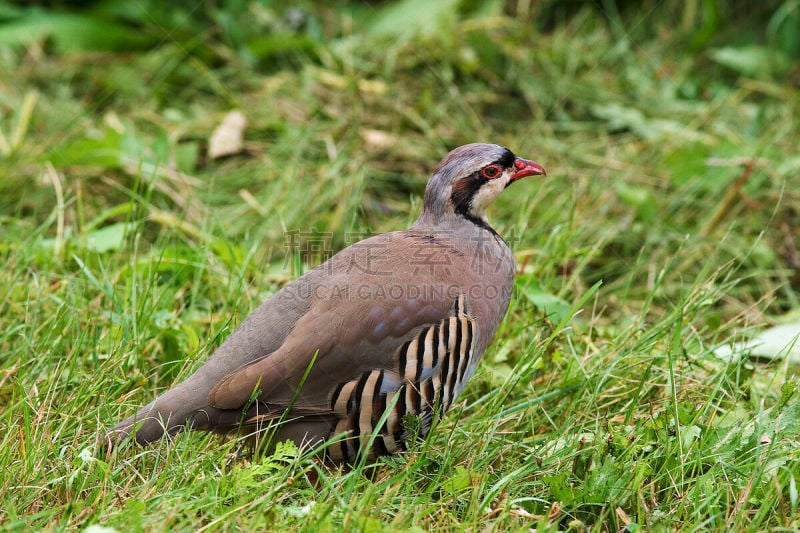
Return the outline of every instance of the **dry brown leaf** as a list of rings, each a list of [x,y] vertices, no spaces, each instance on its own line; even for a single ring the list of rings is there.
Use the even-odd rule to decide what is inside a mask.
[[[379,130],[366,128],[360,128],[359,134],[366,145],[372,149],[385,150],[390,148],[397,143],[397,139],[391,134],[387,132]]]
[[[208,154],[209,158],[214,159],[239,153],[243,150],[244,130],[246,126],[246,118],[242,112],[235,110],[227,113],[223,120],[213,131],[209,139]]]

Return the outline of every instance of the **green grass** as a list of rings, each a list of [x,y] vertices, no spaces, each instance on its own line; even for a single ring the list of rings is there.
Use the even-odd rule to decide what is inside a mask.
[[[798,57],[791,22],[800,17],[797,2],[772,2],[758,14],[709,1],[581,4],[502,2],[405,2],[305,7],[293,13],[280,3],[160,10],[157,3],[101,3],[73,14],[0,5],[0,339],[0,527],[13,530],[83,529],[93,524],[127,530],[594,530],[792,530],[800,527],[800,393],[796,366],[714,357],[716,346],[744,339],[799,307],[800,191]],[[251,310],[316,259],[289,250],[286,232],[339,249],[361,235],[407,227],[419,211],[425,179],[447,149],[472,141],[497,142],[544,165],[549,176],[520,183],[492,207],[491,222],[513,244],[519,269],[514,299],[499,332],[458,405],[421,444],[407,454],[350,470],[329,469],[285,446],[272,456],[251,456],[239,442],[193,432],[145,449],[129,447],[107,456],[97,452],[96,439],[106,429],[194,370]],[[207,155],[207,139],[229,110],[242,109],[248,121],[242,153],[213,161]],[[12,33],[38,16],[51,22],[51,35]],[[134,31],[93,34],[116,23]],[[426,23],[406,22],[422,8]]]

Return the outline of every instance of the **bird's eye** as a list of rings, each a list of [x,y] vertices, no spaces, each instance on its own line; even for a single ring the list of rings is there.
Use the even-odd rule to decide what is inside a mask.
[[[497,165],[490,165],[480,170],[480,173],[481,176],[487,179],[493,179],[498,177],[502,172],[501,168]]]

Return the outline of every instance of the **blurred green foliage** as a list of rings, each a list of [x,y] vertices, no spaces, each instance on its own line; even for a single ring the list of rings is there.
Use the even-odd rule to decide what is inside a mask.
[[[800,1],[679,0],[656,1],[400,0],[396,1],[0,2],[0,323],[0,527],[10,529],[80,529],[98,523],[119,528],[281,530],[539,530],[796,529],[799,504],[797,368],[716,358],[716,346],[736,343],[800,307]],[[406,227],[419,210],[425,178],[448,149],[473,140],[501,143],[545,166],[549,177],[519,184],[492,206],[491,221],[515,250],[519,273],[511,308],[460,406],[420,448],[382,462],[373,472],[333,472],[285,446],[273,458],[248,458],[237,445],[191,433],[166,446],[95,457],[95,436],[197,366],[246,313],[321,257],[287,247],[287,232],[325,239],[332,252],[367,234]],[[243,115],[242,143],[227,155],[213,156],[212,138],[234,109]]]

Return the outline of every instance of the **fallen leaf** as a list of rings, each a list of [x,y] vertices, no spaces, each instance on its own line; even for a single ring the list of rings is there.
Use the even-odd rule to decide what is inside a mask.
[[[397,139],[389,133],[384,131],[366,128],[362,128],[358,131],[365,144],[374,149],[381,150],[389,149],[392,146],[397,143]]]
[[[800,322],[793,322],[772,327],[761,332],[751,340],[728,345],[719,346],[714,352],[717,357],[726,360],[734,360],[744,356],[772,359],[787,359],[793,363],[800,363]]]
[[[237,110],[228,112],[220,124],[215,128],[210,137],[208,151],[209,158],[214,159],[239,153],[243,148],[244,130],[246,126],[246,119],[243,113]]]

